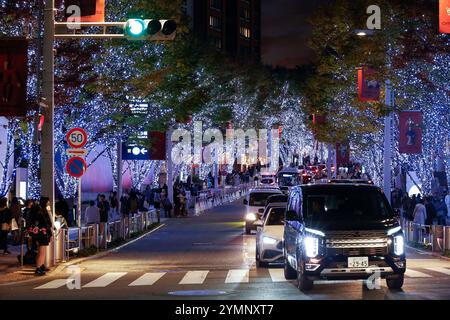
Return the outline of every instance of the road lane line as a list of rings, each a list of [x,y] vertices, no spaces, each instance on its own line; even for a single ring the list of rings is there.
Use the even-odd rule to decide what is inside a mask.
[[[244,283],[244,282],[248,283],[249,281],[249,270],[247,269],[232,269],[234,270],[229,270],[229,271],[225,280],[225,283]]]
[[[422,272],[417,271],[409,269],[406,269],[405,275],[408,277],[415,278],[428,278],[433,276],[426,274]]]
[[[127,274],[127,272],[110,272],[112,273],[107,273],[100,277],[83,286],[83,288],[90,288],[105,287]]]
[[[166,272],[158,272],[156,273],[146,273],[128,285],[129,286],[150,286],[157,282],[158,280],[166,274]]]
[[[429,268],[425,268],[428,270],[433,271],[438,273],[442,273],[448,275],[450,275],[450,269],[449,269],[442,267],[431,267]]]
[[[33,289],[56,289],[66,285],[67,282],[70,282],[69,279],[57,279],[35,288]]]
[[[277,269],[269,268],[269,273],[273,282],[283,282],[287,281],[285,278],[284,273],[284,269]]]
[[[209,271],[190,271],[186,273],[186,274],[183,278],[179,283],[180,284],[203,284]]]

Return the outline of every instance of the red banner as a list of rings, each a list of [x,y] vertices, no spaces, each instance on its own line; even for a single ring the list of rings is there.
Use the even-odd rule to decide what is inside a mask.
[[[166,134],[165,132],[155,131],[150,131],[149,133],[149,137],[151,148],[150,146],[149,152],[149,156],[150,160],[166,160]]]
[[[336,146],[336,162],[338,166],[341,165],[345,165],[349,163],[350,161],[350,149],[349,144],[345,144],[337,143]]]
[[[439,32],[442,33],[450,34],[450,0],[440,0],[439,3]]]
[[[320,126],[325,124],[326,122],[326,117],[325,115],[321,115],[313,114],[312,116],[312,120],[313,126],[312,131],[315,139],[316,139],[317,131]]]
[[[423,116],[422,112],[418,111],[406,111],[400,113],[399,122],[399,136],[399,153],[414,154],[422,153],[422,134]]]
[[[365,102],[377,102],[380,98],[380,84],[377,80],[377,72],[371,68],[366,67],[358,69],[358,97],[360,101]]]
[[[66,14],[66,18],[70,17],[74,12],[66,12],[69,6],[75,5],[80,7],[81,11],[81,17],[80,22],[105,22],[105,0],[65,0]]]
[[[28,68],[27,64],[28,56],[28,43],[26,39],[22,38],[2,38],[0,41],[0,116],[18,116],[16,117],[26,116],[27,108],[26,102],[27,88],[27,74]]]

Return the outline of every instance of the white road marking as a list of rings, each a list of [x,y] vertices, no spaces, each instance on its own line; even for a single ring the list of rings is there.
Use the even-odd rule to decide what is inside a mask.
[[[127,286],[150,286],[157,282],[158,280],[166,274],[166,272],[160,272],[156,273],[146,273],[134,281],[130,284]]]
[[[33,289],[56,289],[66,285],[69,279],[57,279],[35,288]]]
[[[183,278],[179,283],[180,284],[203,284],[209,272],[210,271],[190,271],[186,273],[186,274]]]
[[[107,273],[100,277],[83,286],[83,288],[90,288],[105,287],[127,274],[127,272],[110,272],[112,273]]]
[[[426,274],[425,273],[413,270],[407,268],[405,274],[407,277],[416,278],[428,278],[433,276]]]
[[[238,283],[249,282],[249,270],[247,269],[232,269],[234,270],[229,270],[229,271],[225,280],[225,283]]]
[[[269,271],[269,273],[273,282],[282,282],[287,281],[285,278],[284,273],[284,269],[276,269],[270,268]]]
[[[442,273],[448,275],[450,275],[450,269],[449,269],[442,267],[431,267],[429,268],[425,268],[428,270],[433,271],[438,273]]]

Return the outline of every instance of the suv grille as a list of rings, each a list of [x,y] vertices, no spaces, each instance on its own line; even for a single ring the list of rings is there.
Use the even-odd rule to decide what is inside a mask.
[[[384,231],[353,231],[351,232],[331,232],[327,233],[326,246],[327,250],[327,254],[332,255],[359,256],[357,255],[384,255],[388,253],[388,237]]]

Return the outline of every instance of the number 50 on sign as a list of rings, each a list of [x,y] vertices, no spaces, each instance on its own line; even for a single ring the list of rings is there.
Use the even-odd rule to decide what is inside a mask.
[[[78,148],[82,148],[86,145],[87,141],[87,134],[85,130],[81,128],[74,128],[70,130],[69,131],[66,136],[66,139],[68,143],[71,147],[76,149]]]

